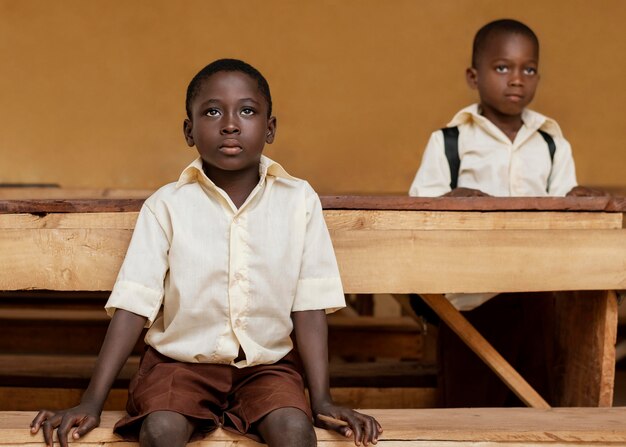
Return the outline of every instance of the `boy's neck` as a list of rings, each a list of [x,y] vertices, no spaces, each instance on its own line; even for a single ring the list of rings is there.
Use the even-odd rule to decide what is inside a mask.
[[[503,114],[492,108],[486,107],[481,104],[480,107],[480,114],[490,121],[498,128],[513,142],[519,130],[523,126],[522,114],[514,115],[509,115]]]
[[[225,171],[203,163],[203,171],[214,184],[226,192],[236,207],[240,208],[246,200],[252,191],[258,184],[260,177],[258,165],[245,170],[237,171]]]

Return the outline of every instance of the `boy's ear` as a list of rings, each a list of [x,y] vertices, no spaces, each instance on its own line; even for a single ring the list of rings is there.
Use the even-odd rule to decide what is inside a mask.
[[[192,134],[193,122],[188,118],[184,120],[183,126],[183,130],[185,138],[186,141],[189,147],[193,147],[195,144]]]
[[[476,89],[477,87],[477,70],[474,68],[470,67],[466,69],[466,81],[468,85],[471,89]]]
[[[268,120],[266,136],[265,141],[268,145],[269,144],[273,143],[275,137],[277,126],[277,121],[276,117],[272,116]]]

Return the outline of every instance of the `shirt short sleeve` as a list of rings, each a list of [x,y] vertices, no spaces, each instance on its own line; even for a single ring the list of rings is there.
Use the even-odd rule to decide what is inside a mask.
[[[306,205],[307,221],[301,267],[292,311],[319,310],[324,308],[328,314],[345,307],[345,299],[339,271],[330,236],[325,222],[319,197],[311,190],[307,192]]]
[[[169,240],[163,227],[147,204],[144,204],[139,214],[130,244],[123,263],[110,296],[105,306],[107,312],[111,317],[116,309],[123,309],[148,318],[146,327],[150,327],[156,318],[162,304],[164,293],[164,280],[168,270],[168,260]]]
[[[434,197],[443,195],[451,191],[450,182],[451,182],[450,169],[445,153],[443,137],[443,133],[439,130],[432,133],[424,152],[421,163],[409,191],[409,196],[428,197]]]
[[[548,187],[548,194],[551,196],[564,196],[573,188],[578,185],[575,172],[575,166],[571,147],[569,143],[565,138],[559,137],[554,137],[557,148],[555,152]]]

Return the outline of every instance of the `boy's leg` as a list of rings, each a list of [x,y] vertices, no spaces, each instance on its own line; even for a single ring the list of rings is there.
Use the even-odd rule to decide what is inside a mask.
[[[275,409],[258,422],[258,430],[262,437],[269,447],[293,446],[294,447],[315,447],[317,442],[314,429],[309,417],[304,412],[299,409],[291,407]]]
[[[195,424],[182,414],[172,411],[155,411],[147,416],[143,421],[140,432],[139,439],[141,447],[170,447],[185,446],[189,440],[195,428]]]

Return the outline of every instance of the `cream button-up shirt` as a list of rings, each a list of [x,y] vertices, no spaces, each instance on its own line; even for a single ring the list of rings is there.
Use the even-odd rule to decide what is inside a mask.
[[[490,121],[479,113],[478,104],[473,104],[457,113],[447,127],[458,126],[459,132],[458,144],[460,164],[457,186],[478,189],[490,195],[503,197],[514,196],[564,196],[577,184],[571,148],[555,121],[536,112],[526,109],[522,115],[523,125],[512,142],[505,134]],[[450,185],[451,178],[449,165],[445,155],[443,135],[441,131],[435,131],[431,136],[423,155],[421,164],[409,191],[410,196],[433,197],[443,195],[451,190]],[[537,131],[539,128],[553,137],[556,147],[553,161],[551,161],[547,143]]]
[[[330,313],[346,305],[337,264],[319,199],[308,183],[290,176],[280,165],[263,156],[260,165],[260,181],[238,210],[226,193],[215,185],[203,172],[200,158],[191,163],[182,173],[177,183],[167,184],[148,198],[141,209],[129,247],[111,295],[105,307],[110,316],[119,308],[147,317],[147,343],[163,354],[179,361],[230,364],[240,368],[260,364],[270,364],[279,360],[293,348],[290,335],[293,327],[290,312],[323,309]],[[241,346],[246,358],[235,362]]]
[[[490,195],[503,197],[524,196],[564,196],[577,184],[571,148],[555,121],[536,112],[526,109],[522,115],[523,124],[513,142],[490,121],[479,113],[478,103],[461,110],[455,115],[448,127],[458,126],[459,132],[458,145],[460,164],[457,186],[478,189]],[[443,133],[439,130],[433,132],[423,155],[422,161],[409,191],[410,196],[435,197],[451,191],[450,183],[451,177],[449,164],[445,154]],[[497,295],[493,293],[479,293],[465,294],[446,294],[446,298],[459,310],[471,310]],[[552,162],[546,140],[537,132],[538,128],[553,136],[556,149]]]

